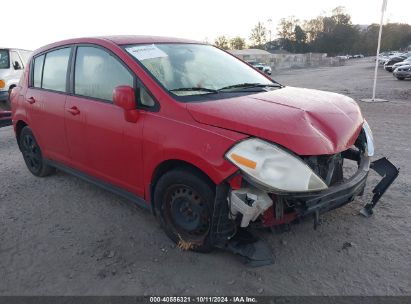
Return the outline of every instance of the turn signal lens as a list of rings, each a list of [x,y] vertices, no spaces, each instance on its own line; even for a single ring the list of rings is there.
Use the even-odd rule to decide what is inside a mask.
[[[246,158],[234,153],[232,153],[231,156],[232,159],[237,162],[237,163],[250,168],[253,169],[255,169],[257,165],[257,163],[247,158]]]
[[[5,88],[6,85],[4,80],[0,79],[0,89]]]

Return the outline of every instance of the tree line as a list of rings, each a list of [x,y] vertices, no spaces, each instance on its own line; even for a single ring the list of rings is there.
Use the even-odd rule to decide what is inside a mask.
[[[277,38],[271,41],[267,38],[269,31],[261,21],[251,30],[250,37],[250,48],[257,48],[269,50],[285,50],[289,52],[296,53],[314,52],[327,53],[331,55],[355,54],[374,55],[377,47],[377,42],[379,27],[376,23],[368,26],[352,25],[351,17],[343,7],[337,7],[331,11],[329,15],[322,15],[309,20],[300,20],[292,16],[290,17],[281,19],[277,27]],[[381,50],[397,50],[405,48],[411,44],[411,25],[398,23],[386,23],[383,27]],[[224,49],[242,49],[246,47],[246,39],[241,37],[229,38],[225,36],[218,36],[213,44]]]

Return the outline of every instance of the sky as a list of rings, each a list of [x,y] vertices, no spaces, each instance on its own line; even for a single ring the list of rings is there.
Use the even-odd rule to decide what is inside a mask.
[[[2,30],[0,36],[0,47],[13,47],[33,50],[47,44],[61,40],[79,37],[113,35],[147,35],[168,36],[193,39],[212,43],[217,36],[224,35],[232,37],[237,35],[248,39],[252,28],[261,20],[271,31],[274,38],[279,20],[284,17],[293,16],[301,20],[313,18],[321,14],[325,14],[338,6],[344,6],[351,16],[354,24],[364,24],[379,23],[380,17],[382,0],[287,0],[283,1],[273,0],[201,0],[114,0],[108,1],[88,0],[19,0],[18,8],[14,7],[7,13],[2,13]],[[388,0],[386,15],[384,22],[394,22],[411,23],[411,0]]]

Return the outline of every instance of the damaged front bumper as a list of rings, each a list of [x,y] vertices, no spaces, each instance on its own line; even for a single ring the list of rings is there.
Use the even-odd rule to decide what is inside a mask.
[[[273,193],[254,184],[246,177],[239,174],[244,179],[239,186],[231,181],[231,190],[228,197],[229,209],[229,217],[237,221],[238,226],[247,228],[250,224],[265,227],[273,227],[289,223],[298,218],[304,218],[310,216],[314,216],[314,229],[318,224],[320,214],[340,207],[353,201],[355,197],[363,194],[370,169],[374,169],[383,178],[373,190],[374,195],[371,202],[362,209],[360,213],[367,217],[371,215],[376,204],[398,175],[400,170],[385,158],[371,162],[367,154],[354,149],[350,149],[340,154],[340,169],[334,164],[328,164],[326,173],[331,184],[327,189],[315,192]],[[342,163],[347,160],[355,161],[358,166],[356,172],[347,179],[343,179]],[[329,174],[330,170],[333,177]]]
[[[370,168],[377,172],[382,178],[373,190],[374,195],[371,202],[367,204],[359,213],[367,217],[372,215],[374,207],[385,192],[397,177],[399,173],[399,169],[394,166],[388,159],[384,157],[373,162],[370,162],[370,158],[366,156],[361,156],[359,162],[359,166],[358,170],[353,176],[343,183],[338,185],[333,186],[317,194],[299,195],[294,195],[293,198],[303,202],[302,207],[298,213],[299,217],[306,217],[310,215],[314,215],[314,228],[318,223],[318,218],[320,214],[340,207],[348,203],[353,201],[355,197],[363,194]]]
[[[320,214],[340,207],[351,202],[358,196],[363,194],[370,169],[376,171],[382,178],[373,190],[374,195],[371,202],[366,205],[359,213],[367,217],[371,216],[374,208],[382,196],[399,174],[399,170],[385,157],[372,162],[363,150],[349,149],[336,156],[327,156],[326,161],[327,166],[321,165],[318,173],[329,182],[329,187],[325,190],[313,192],[279,193],[273,193],[254,183],[243,174],[239,172],[217,187],[216,199],[214,207],[210,238],[213,244],[217,247],[228,250],[243,257],[247,263],[255,266],[268,264],[272,262],[271,252],[268,245],[244,232],[246,227],[265,227],[274,228],[286,225],[298,219],[312,216],[314,220],[314,228],[318,226]],[[343,161],[353,161],[356,165],[356,172],[347,179],[343,178]]]
[[[356,196],[362,195],[365,187],[370,167],[370,158],[367,156],[362,156],[359,160],[359,167],[356,173],[343,183],[338,185],[332,186],[325,190],[318,193],[294,194],[288,196],[288,198],[300,203],[296,204],[297,212],[298,217],[306,217],[309,215],[314,215],[315,221],[314,225],[317,226],[319,214],[335,209],[353,201]]]

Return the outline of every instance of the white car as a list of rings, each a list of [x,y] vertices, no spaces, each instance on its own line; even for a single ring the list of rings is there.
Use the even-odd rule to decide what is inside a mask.
[[[247,62],[255,68],[261,71],[262,71],[267,74],[270,75],[272,74],[272,70],[271,67],[263,63],[255,62]]]
[[[0,101],[8,100],[11,91],[18,83],[28,60],[32,52],[27,50],[4,48],[0,48]]]

